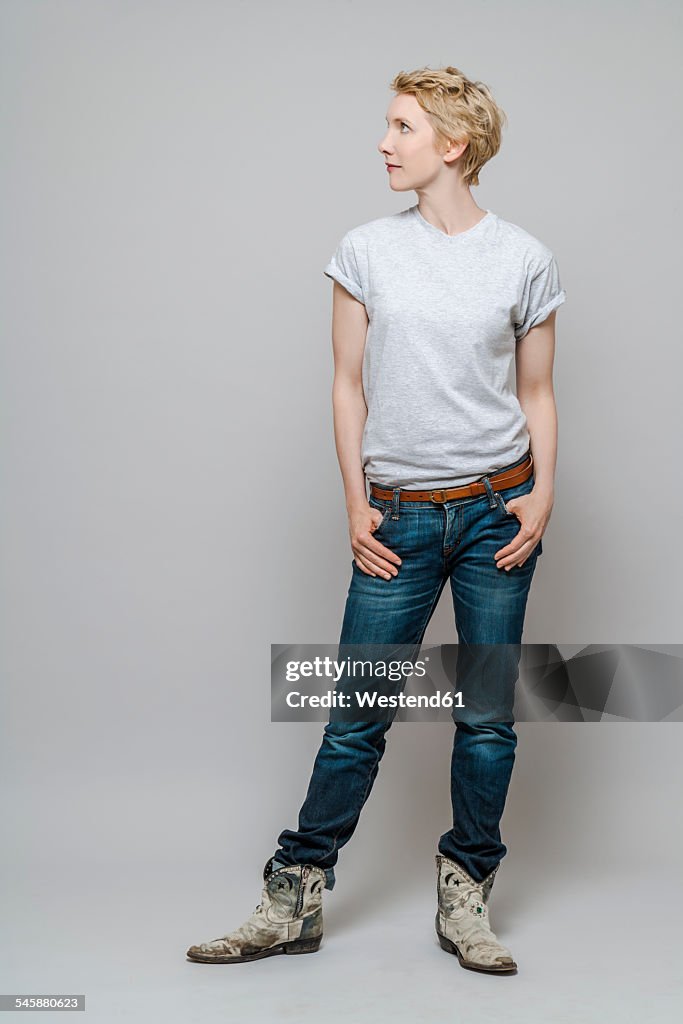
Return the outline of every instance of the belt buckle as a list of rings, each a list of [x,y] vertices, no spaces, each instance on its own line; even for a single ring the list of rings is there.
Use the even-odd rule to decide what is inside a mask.
[[[430,491],[430,498],[433,502],[442,503],[447,501],[444,488],[434,490]],[[435,497],[438,493],[442,497]]]

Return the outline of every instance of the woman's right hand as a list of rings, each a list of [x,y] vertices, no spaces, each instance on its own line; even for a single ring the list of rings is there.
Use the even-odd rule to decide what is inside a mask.
[[[383,519],[383,513],[366,502],[349,510],[348,515],[350,539],[356,565],[365,573],[372,576],[379,575],[386,579],[397,576],[401,558],[374,538],[373,534]]]

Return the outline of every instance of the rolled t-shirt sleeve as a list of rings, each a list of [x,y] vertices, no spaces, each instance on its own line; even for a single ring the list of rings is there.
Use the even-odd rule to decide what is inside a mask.
[[[560,306],[566,299],[566,294],[560,283],[559,269],[555,259],[552,255],[550,259],[539,271],[528,275],[519,304],[514,311],[514,330],[516,341],[521,340],[531,328],[543,322],[551,312]]]
[[[325,275],[339,282],[354,298],[363,303],[365,302],[363,283],[356,254],[348,232],[342,239],[338,246],[336,251],[327,264],[323,271]]]

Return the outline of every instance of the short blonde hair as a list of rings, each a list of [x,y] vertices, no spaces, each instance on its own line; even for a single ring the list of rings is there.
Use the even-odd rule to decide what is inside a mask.
[[[496,104],[488,87],[482,82],[472,81],[458,68],[448,66],[440,69],[423,68],[397,74],[389,86],[394,92],[414,95],[418,103],[428,116],[436,136],[437,150],[445,151],[451,141],[459,143],[468,139],[469,143],[459,160],[464,182],[467,186],[479,184],[479,171],[500,149],[502,128],[507,122],[506,113]]]

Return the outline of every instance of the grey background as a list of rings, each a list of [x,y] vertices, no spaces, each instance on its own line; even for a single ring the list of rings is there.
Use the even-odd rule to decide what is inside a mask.
[[[568,301],[558,312],[555,380],[560,429],[555,505],[528,605],[525,641],[560,643],[667,643],[681,640],[680,295],[680,6],[673,3],[366,3],[2,1],[2,19],[2,576],[2,992],[85,992],[90,1020],[120,1020],[325,1019],[434,1020],[456,1003],[469,1021],[598,1020],[615,1008],[625,1020],[672,1021],[682,1005],[674,935],[680,906],[680,732],[677,724],[520,725],[517,762],[502,827],[508,850],[491,900],[492,925],[520,962],[520,974],[506,982],[464,971],[438,948],[434,932],[436,840],[449,824],[449,725],[397,724],[357,833],[339,857],[337,888],[326,896],[324,943],[316,957],[280,957],[221,969],[184,962],[185,948],[237,927],[260,900],[261,870],[282,828],[295,826],[322,728],[269,722],[269,644],[337,641],[352,561],[332,428],[331,282],[321,272],[344,231],[412,204],[416,193],[392,194],[379,152],[392,77],[401,69],[452,64],[488,84],[509,118],[501,153],[483,170],[475,201],[536,234],[557,256]],[[445,592],[425,642],[454,642],[452,611]]]

